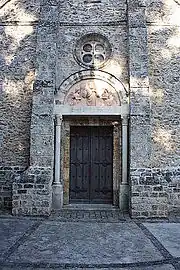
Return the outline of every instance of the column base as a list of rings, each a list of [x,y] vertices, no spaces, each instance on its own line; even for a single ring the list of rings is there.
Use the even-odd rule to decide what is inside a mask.
[[[57,209],[62,209],[63,205],[63,188],[62,184],[54,184],[52,187],[52,209],[59,210]]]
[[[124,211],[128,211],[129,209],[129,185],[127,184],[122,184],[124,183],[120,184],[119,199],[119,206],[120,210]]]

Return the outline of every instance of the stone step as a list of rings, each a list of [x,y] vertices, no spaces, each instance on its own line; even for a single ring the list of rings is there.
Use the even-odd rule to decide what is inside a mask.
[[[91,209],[83,209],[73,208],[69,207],[71,208],[64,208],[60,210],[53,210],[52,213],[51,217],[48,218],[51,219],[55,219],[59,221],[66,222],[66,221],[73,222],[120,222],[124,222],[128,220],[130,220],[130,218],[128,214],[123,212],[116,208],[98,209],[93,208]]]

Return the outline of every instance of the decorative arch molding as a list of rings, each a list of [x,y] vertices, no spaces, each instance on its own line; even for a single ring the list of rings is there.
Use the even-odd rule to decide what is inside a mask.
[[[76,125],[77,116],[93,118],[93,125],[97,116],[109,116],[105,119],[112,117],[108,125],[114,126],[114,130],[117,130],[117,125],[122,124],[120,129],[122,133],[114,137],[114,143],[117,147],[115,152],[119,153],[120,149],[119,150],[120,145],[118,139],[122,136],[122,165],[121,174],[115,174],[117,178],[113,183],[116,190],[116,183],[118,187],[116,194],[119,198],[119,207],[123,210],[128,208],[128,199],[129,189],[127,168],[128,162],[127,163],[128,143],[128,120],[129,112],[128,93],[122,83],[114,76],[106,72],[94,70],[84,70],[76,73],[72,75],[63,82],[55,94],[54,114],[56,119],[55,124],[55,155],[54,159],[55,161],[54,166],[55,170],[53,186],[53,195],[52,200],[53,208],[57,209],[61,209],[64,202],[63,196],[67,197],[68,191],[63,188],[69,186],[69,166],[70,150],[68,150],[70,146],[70,125]],[[64,167],[61,167],[60,157],[63,150],[66,154],[64,161]],[[68,133],[63,131],[64,126],[68,127]],[[63,120],[67,124],[63,125]],[[64,136],[63,141],[60,136]],[[71,119],[72,122],[70,123],[68,119]],[[113,120],[117,118],[117,122]],[[61,141],[65,142],[61,145]]]
[[[88,106],[115,106],[113,105],[119,106],[128,103],[128,92],[125,88],[122,82],[113,75],[103,71],[93,70],[83,70],[72,75],[63,82],[58,89],[55,95],[55,105],[63,105],[67,104],[68,105],[75,106],[83,102],[83,105]],[[94,99],[88,100],[88,96],[90,95],[89,90],[94,94]],[[93,85],[95,86],[93,90]]]

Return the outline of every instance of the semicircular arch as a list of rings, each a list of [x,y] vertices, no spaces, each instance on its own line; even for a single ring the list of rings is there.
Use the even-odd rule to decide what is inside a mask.
[[[111,74],[103,71],[91,70],[84,70],[73,74],[65,80],[63,82],[59,87],[55,95],[55,104],[63,105],[68,104],[72,106],[75,106],[82,102],[86,104],[82,104],[84,105],[95,106],[97,102],[97,105],[109,106],[127,104],[128,102],[128,92],[121,81]],[[90,92],[91,94],[91,101],[90,98]]]

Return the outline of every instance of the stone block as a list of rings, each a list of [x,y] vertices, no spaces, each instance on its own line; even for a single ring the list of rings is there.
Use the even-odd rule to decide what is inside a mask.
[[[129,55],[130,53],[129,63],[130,87],[149,87],[148,68],[147,45],[147,29],[143,27],[139,27],[137,28],[129,28]]]
[[[151,139],[151,129],[150,125],[146,124],[145,123],[145,119],[141,117],[132,117],[130,121],[130,128],[131,128],[130,132],[131,136],[130,141],[131,148],[130,146],[131,157],[131,161],[130,165],[132,168],[135,167],[143,167],[147,166],[147,168],[150,164],[151,150],[151,143],[150,145]]]
[[[25,184],[24,187],[25,189],[32,188],[35,186],[31,184]]]
[[[51,132],[51,135],[47,135],[40,133],[31,133],[31,156],[52,156],[53,158],[54,148],[54,139]]]
[[[63,188],[62,184],[54,184],[52,188],[52,208],[55,209],[61,209],[63,205]]]
[[[31,133],[34,134],[32,135],[37,134],[41,135],[39,134],[50,136],[50,135],[53,136],[54,134],[54,116],[49,114],[47,114],[41,115],[43,114],[37,115],[33,114],[32,116],[31,127]]]
[[[131,10],[133,10],[139,7],[139,8],[142,7],[146,7],[146,2],[148,1],[144,0],[129,0],[127,1],[128,5],[128,9]]]
[[[150,105],[150,99],[149,88],[131,88],[130,99],[130,114],[133,115],[150,115],[151,110]]]
[[[38,78],[44,80],[52,80],[54,77],[55,79],[55,73],[56,67],[55,69],[56,59],[56,44],[49,41],[47,42],[40,42],[38,43],[37,54],[37,58],[38,74]]]
[[[146,16],[145,12],[146,10],[144,6],[143,7],[139,7],[139,6],[137,7],[133,7],[131,10],[131,6],[128,10],[128,23],[129,27],[133,28],[134,27],[146,27]]]
[[[43,23],[38,26],[37,41],[41,43],[42,45],[42,42],[50,42],[51,40],[53,43],[55,39],[56,41],[57,33],[57,25],[54,23],[53,23],[43,24]]]
[[[57,22],[59,19],[59,10],[57,5],[51,5],[48,3],[47,5],[43,5],[41,6],[41,10],[40,17],[41,21],[47,21],[48,23],[51,22]]]
[[[46,115],[46,114],[44,115],[33,115],[31,123],[31,130],[33,134],[41,134],[50,135],[54,134],[54,120],[51,115]]]
[[[57,0],[41,0],[41,4],[44,5],[48,5],[52,6],[59,5],[57,4],[61,1]]]
[[[13,185],[14,186],[16,183],[17,182],[22,183],[32,183],[32,185],[35,181],[36,177],[35,175],[29,175],[26,173],[23,174],[15,179],[16,182],[14,182]],[[17,189],[13,187],[14,190],[15,190]]]
[[[31,166],[37,166],[48,167],[52,167],[54,162],[53,159],[53,157],[48,155],[49,156],[44,156],[34,155],[30,157],[30,162]]]
[[[68,1],[63,1],[59,2],[58,6],[59,12],[59,20],[62,24],[63,23],[71,22],[71,24],[80,23],[86,22],[86,24],[108,23],[114,22],[113,23],[121,21],[124,22],[126,19],[126,4],[124,0],[122,1],[114,1],[110,0],[112,1],[98,3],[84,4],[81,3],[77,1],[72,2],[71,5]]]

